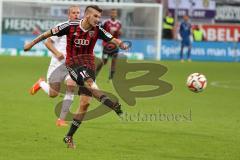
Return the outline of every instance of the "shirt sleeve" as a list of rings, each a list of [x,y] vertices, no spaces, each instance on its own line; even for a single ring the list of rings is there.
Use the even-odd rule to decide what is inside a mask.
[[[70,27],[69,23],[64,23],[62,24],[57,26],[51,29],[51,32],[53,36],[57,36],[60,37],[64,35],[67,35],[69,33],[69,29]]]
[[[112,40],[113,38],[113,37],[110,33],[105,30],[100,26],[99,27],[98,38],[99,38],[107,42]]]
[[[52,37],[48,37],[54,42],[55,42],[59,40],[59,37],[57,36],[50,36]]]

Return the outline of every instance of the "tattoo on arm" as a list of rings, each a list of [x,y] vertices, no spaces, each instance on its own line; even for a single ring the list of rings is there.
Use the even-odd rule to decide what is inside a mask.
[[[40,35],[38,37],[33,40],[34,45],[35,44],[39,43],[39,42],[44,40],[49,37],[52,36],[51,30],[50,30],[48,31],[47,31]]]

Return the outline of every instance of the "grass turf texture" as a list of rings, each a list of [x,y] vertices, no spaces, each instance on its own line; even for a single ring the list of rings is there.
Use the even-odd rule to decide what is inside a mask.
[[[60,101],[61,97],[54,99],[50,99],[41,90],[36,96],[30,96],[28,92],[29,88],[41,75],[45,75],[48,67],[49,59],[45,58],[15,57],[0,56],[1,70],[1,75],[0,82],[1,86],[0,93],[0,160],[33,160],[62,160],[75,159],[94,160],[98,159],[103,160],[131,160],[135,159],[150,160],[160,159],[167,160],[238,160],[240,157],[240,108],[239,102],[240,88],[240,63],[232,63],[198,62],[187,63],[173,62],[154,62],[164,64],[169,70],[162,78],[173,85],[174,89],[166,95],[149,99],[137,99],[137,105],[134,107],[129,107],[124,103],[123,107],[126,112],[130,114],[136,114],[139,112],[143,115],[159,112],[169,114],[180,114],[188,115],[191,109],[191,120],[175,121],[161,120],[145,122],[143,118],[139,120],[144,122],[131,122],[129,119],[120,120],[111,112],[99,118],[84,123],[78,131],[74,138],[77,148],[74,150],[67,149],[62,139],[69,128],[56,128],[55,123],[56,117],[54,113],[54,105]],[[208,88],[202,93],[198,94],[190,92],[185,85],[185,81],[188,75],[194,72],[200,72],[206,75],[208,82]],[[100,87],[107,91],[112,91],[116,95],[111,83],[107,83],[108,70],[106,66],[99,76],[97,80]],[[222,87],[215,87],[209,84],[215,81],[226,82]],[[78,102],[78,98],[76,98],[73,106],[73,110],[77,109]],[[90,109],[94,108],[93,104]]]

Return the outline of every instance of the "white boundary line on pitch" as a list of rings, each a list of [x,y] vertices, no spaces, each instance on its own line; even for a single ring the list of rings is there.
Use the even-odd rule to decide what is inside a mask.
[[[227,81],[214,81],[210,83],[210,85],[215,87],[229,89],[235,89],[240,90],[240,84],[240,80],[231,80]],[[239,85],[235,84],[232,83],[236,83],[237,81],[239,84]]]

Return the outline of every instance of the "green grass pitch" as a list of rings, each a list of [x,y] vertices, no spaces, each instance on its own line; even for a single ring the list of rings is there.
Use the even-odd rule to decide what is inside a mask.
[[[199,62],[183,63],[176,61],[153,62],[162,64],[168,68],[168,72],[161,78],[173,85],[173,90],[167,94],[162,96],[151,98],[138,98],[136,107],[130,107],[120,100],[123,104],[124,110],[130,115],[135,115],[139,112],[143,117],[140,121],[127,119],[128,117],[121,120],[112,112],[93,120],[84,123],[78,131],[74,138],[77,147],[75,150],[67,149],[62,139],[69,128],[56,128],[55,123],[56,117],[54,113],[54,106],[63,98],[50,99],[41,90],[36,96],[30,96],[28,90],[39,77],[45,76],[50,58],[16,57],[0,56],[1,69],[0,88],[0,160],[74,160],[78,159],[87,160],[135,160],[139,159],[144,160],[240,160],[240,103],[239,99],[240,93],[240,63],[234,63]],[[205,91],[198,94],[191,92],[186,88],[185,83],[187,76],[194,72],[200,72],[206,75],[208,81],[208,85]],[[180,121],[163,119],[144,121],[144,115],[148,115],[160,112],[169,115],[184,115],[189,117]],[[117,95],[111,83],[107,83],[107,77],[108,71],[106,66],[97,79],[98,85],[105,90],[112,92]],[[73,110],[77,109],[78,101],[77,96],[73,106]],[[94,109],[94,103],[90,108]]]

